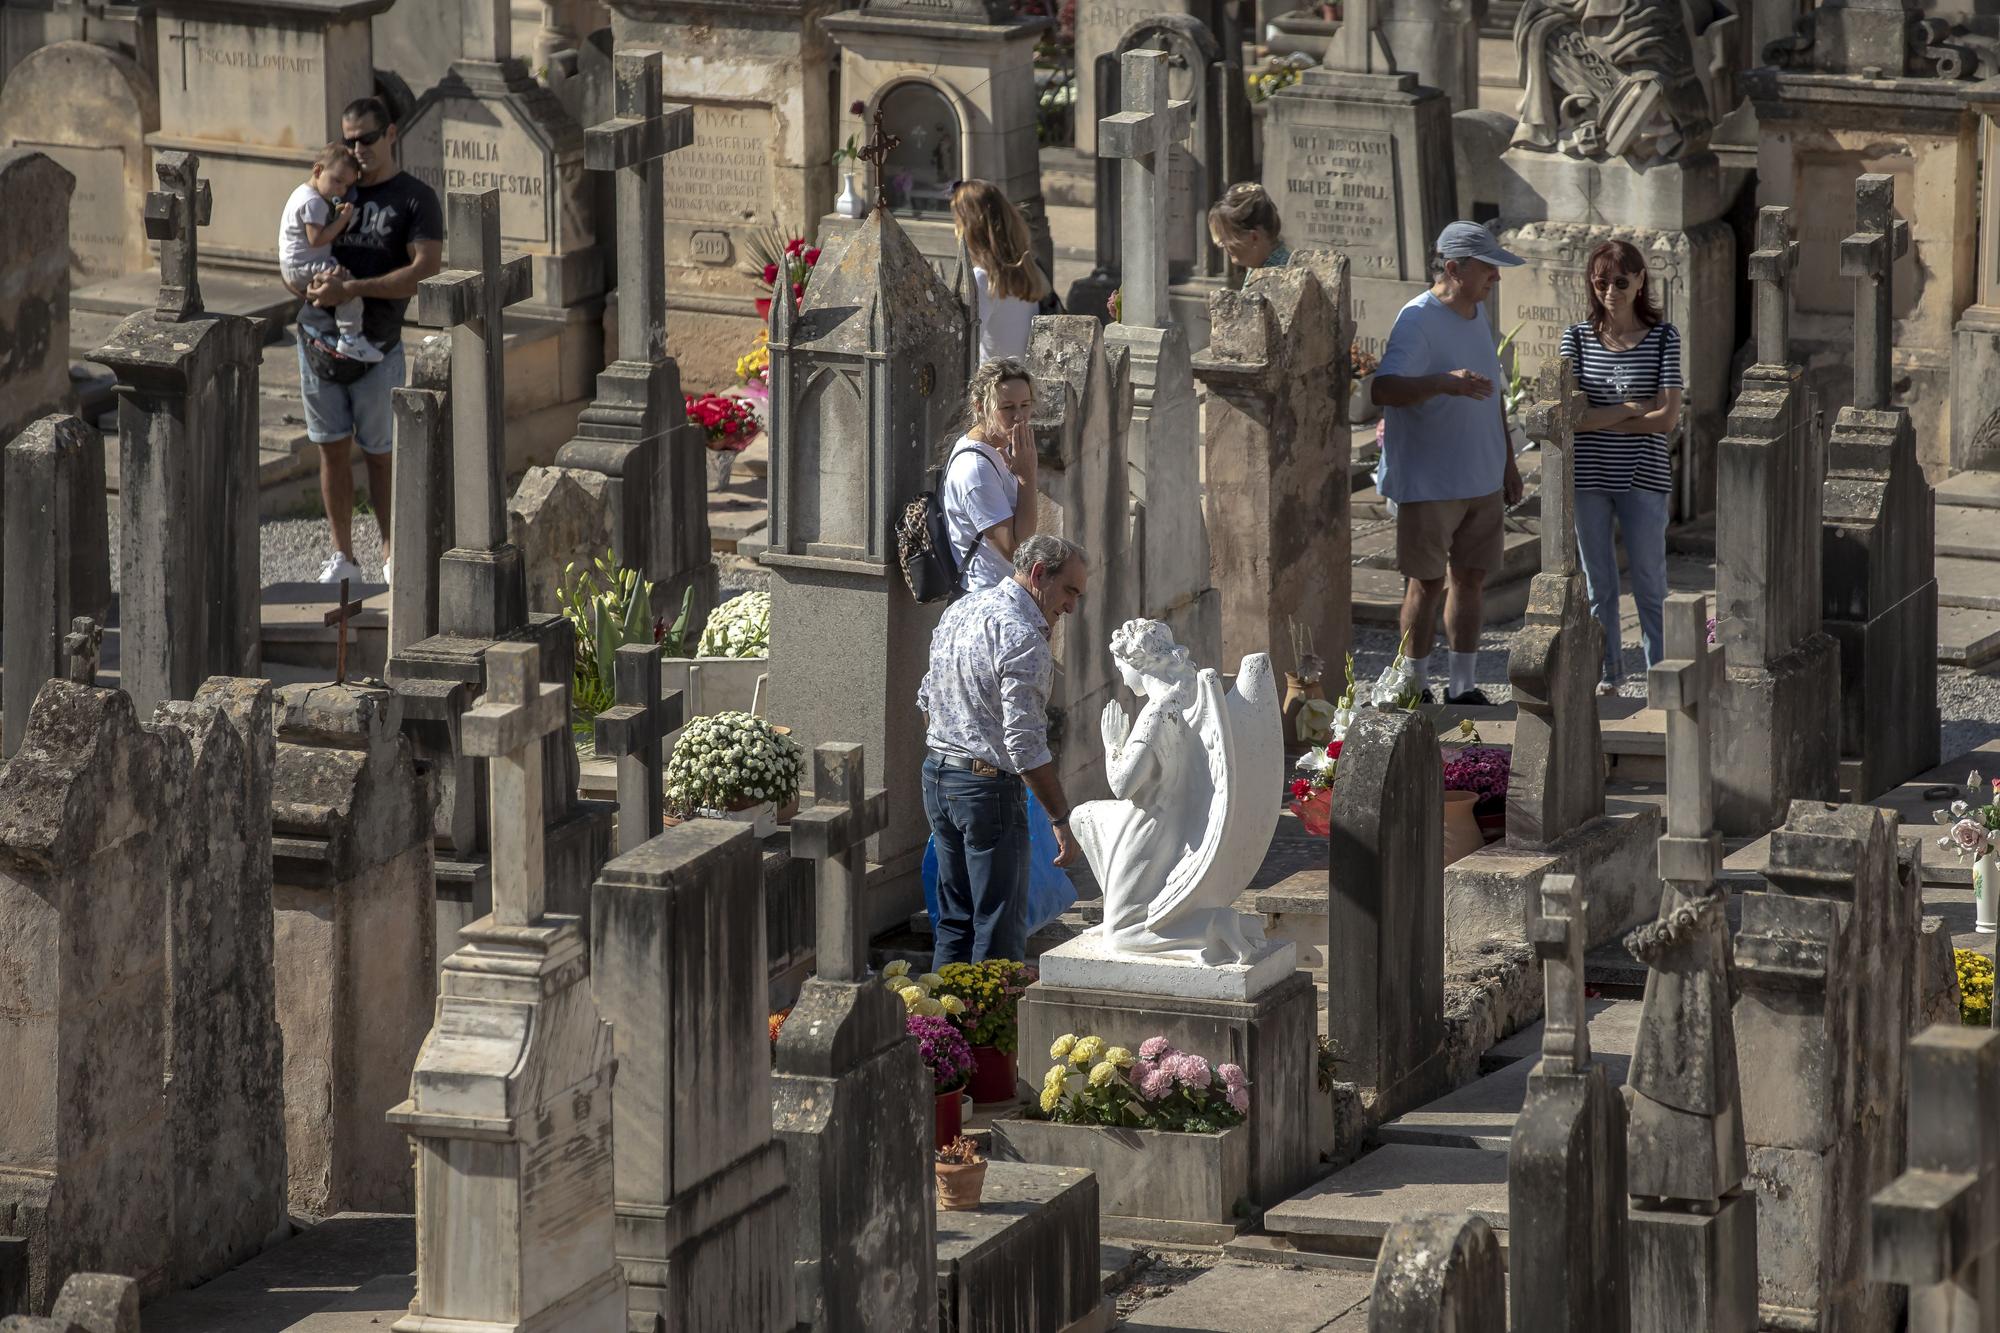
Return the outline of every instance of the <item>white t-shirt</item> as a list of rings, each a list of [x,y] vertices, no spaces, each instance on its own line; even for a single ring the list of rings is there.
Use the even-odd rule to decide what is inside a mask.
[[[306,226],[322,227],[332,220],[332,207],[309,180],[295,189],[284,206],[279,233],[279,255],[282,270],[298,270],[331,260],[332,244],[314,247],[307,240]]]
[[[964,435],[953,447],[953,457],[940,488],[953,550],[953,561],[965,566],[964,590],[969,593],[994,585],[1011,576],[1012,564],[982,533],[1014,517],[1019,482],[1008,467],[1003,455],[993,446]],[[965,563],[965,553],[978,537],[970,562]]]
[[[996,298],[989,295],[989,278],[985,269],[975,266],[973,270],[979,313],[981,362],[1001,358],[1026,359],[1032,323],[1039,304],[1018,298]]]

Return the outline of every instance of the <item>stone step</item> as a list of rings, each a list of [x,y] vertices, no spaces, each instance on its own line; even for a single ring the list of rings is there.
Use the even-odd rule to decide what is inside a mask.
[[[2000,611],[1940,606],[1938,618],[1938,659],[1940,663],[1976,670],[2000,657]]]
[[[1987,611],[2000,611],[2000,565],[1991,560],[1941,556],[1935,562],[1940,606]]]
[[[1263,1231],[1284,1238],[1300,1250],[1371,1260],[1379,1251],[1382,1238],[1394,1224],[1416,1212],[1472,1212],[1503,1231],[1507,1223],[1507,1154],[1483,1149],[1387,1144],[1264,1213]]]
[[[2000,472],[1967,471],[1956,474],[1935,487],[1936,501],[1942,517],[1942,510],[1948,506],[1963,506],[1988,509],[2000,508]]]
[[[1940,504],[1936,508],[1936,535],[1935,556],[1940,557],[1958,557],[1975,560],[2000,561],[2000,519],[1991,508],[1960,504]]]
[[[267,343],[279,337],[285,324],[293,318],[300,304],[275,273],[260,275],[203,266],[198,277],[205,309],[211,312],[240,315],[257,320]],[[161,283],[157,271],[143,270],[74,290],[71,295],[72,343],[76,341],[75,319],[78,313],[111,317],[113,326],[129,314],[154,307]]]

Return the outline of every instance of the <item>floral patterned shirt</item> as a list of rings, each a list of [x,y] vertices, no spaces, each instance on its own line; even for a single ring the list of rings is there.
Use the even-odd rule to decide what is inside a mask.
[[[917,692],[917,704],[928,717],[927,743],[932,750],[983,760],[1016,775],[1050,762],[1046,709],[1054,672],[1048,623],[1026,589],[1012,577],[957,600],[947,609],[933,635],[929,669]]]

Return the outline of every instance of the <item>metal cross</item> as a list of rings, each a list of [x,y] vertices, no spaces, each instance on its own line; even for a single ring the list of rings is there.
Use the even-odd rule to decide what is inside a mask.
[[[1121,112],[1099,121],[1099,156],[1122,159],[1120,183],[1121,255],[1121,324],[1160,329],[1168,322],[1170,149],[1187,138],[1193,121],[1190,101],[1169,99],[1169,56],[1163,51],[1141,49],[1123,53],[1120,69]]]
[[[885,789],[863,790],[863,747],[857,744],[824,744],[814,754],[814,805],[795,814],[790,822],[793,856],[814,860],[817,874],[816,917],[816,972],[823,981],[858,982],[867,976],[867,941],[860,897],[865,883],[865,860],[861,850],[867,838],[887,825],[887,798]]]
[[[1532,400],[1523,416],[1525,433],[1543,444],[1540,489],[1543,572],[1562,574],[1574,573],[1578,567],[1574,503],[1574,424],[1590,404],[1575,380],[1574,369],[1567,357],[1545,360],[1538,374]]]
[[[1872,172],[1856,178],[1857,230],[1840,242],[1841,275],[1857,279],[1855,293],[1853,407],[1864,410],[1881,410],[1889,407],[1893,337],[1892,267],[1910,248],[1909,224],[1894,216],[1893,177]]]
[[[1666,658],[1648,669],[1648,705],[1666,713],[1667,781],[1667,831],[1659,840],[1659,876],[1690,895],[1709,893],[1721,864],[1720,836],[1715,827],[1707,707],[1721,684],[1723,649],[1707,642],[1707,597],[1701,593],[1670,594],[1663,609]]]
[[[349,579],[343,578],[340,583],[338,604],[323,615],[323,626],[338,626],[336,684],[346,684],[348,646],[348,621],[350,614],[357,614],[364,609],[364,603],[359,600],[349,602]]]
[[[1909,1101],[1906,1170],[1870,1200],[1870,1275],[1875,1281],[1909,1286],[1909,1328],[1987,1333],[2000,1328],[2000,1258],[1993,1251],[2000,1238],[2000,1032],[1939,1024],[1914,1037],[1909,1048]]]
[[[616,184],[619,236],[633,236],[633,243],[618,248],[619,360],[651,366],[666,356],[666,279],[663,210],[659,207],[665,155],[688,146],[693,140],[693,107],[686,105],[667,106],[663,99],[663,54],[656,49],[620,51],[614,61],[615,117],[586,131],[586,164],[592,170],[618,172]]]
[[[502,261],[499,191],[450,192],[444,272],[421,282],[418,291],[419,321],[426,326],[451,329],[453,442],[453,479],[456,496],[454,538],[458,548],[493,552],[507,541],[503,479],[505,436],[503,352],[504,309],[529,297],[531,286],[530,261],[525,255]]]
[[[1529,940],[1545,968],[1545,1015],[1540,1072],[1567,1075],[1584,1072],[1591,1062],[1585,995],[1585,954],[1587,934],[1582,893],[1575,875],[1547,874],[1540,885],[1540,911],[1530,921]]]
[[[567,686],[540,683],[540,647],[534,644],[496,643],[484,652],[486,688],[480,703],[461,717],[461,740],[465,754],[487,759],[491,840],[492,919],[501,926],[525,926],[541,921],[546,908],[543,784],[543,739],[568,726],[569,700]]]
[[[103,629],[91,617],[80,616],[73,619],[71,631],[63,640],[67,680],[86,687],[95,685]]]
[[[212,208],[212,193],[208,181],[200,179],[198,155],[180,150],[160,150],[154,154],[155,170],[162,188],[146,194],[144,216],[146,236],[159,242],[162,281],[156,304],[156,317],[167,322],[182,322],[205,311],[198,281],[198,228],[209,224]]]
[[[661,649],[658,645],[628,644],[619,647],[614,660],[616,705],[599,713],[595,720],[595,743],[599,755],[617,755],[618,810],[618,853],[629,852],[663,831],[663,801],[662,742],[682,724],[683,702],[679,690],[663,699],[661,683]]]
[[[1760,210],[1756,230],[1756,248],[1748,258],[1748,274],[1755,287],[1756,362],[1768,366],[1784,366],[1790,364],[1789,341],[1790,286],[1801,248],[1792,236],[1789,208],[1768,205]]]
[[[877,191],[877,208],[888,209],[887,179],[882,170],[889,154],[903,142],[900,136],[886,134],[882,123],[883,114],[879,106],[874,112],[872,120],[873,131],[869,142],[858,151],[858,156],[871,164],[875,171]]]

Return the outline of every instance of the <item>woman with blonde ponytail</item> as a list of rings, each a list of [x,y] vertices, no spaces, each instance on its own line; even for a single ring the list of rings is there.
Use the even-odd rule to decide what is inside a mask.
[[[972,265],[980,333],[980,360],[1026,357],[1032,320],[1051,285],[1033,256],[1027,221],[999,187],[986,180],[962,180],[953,190],[951,204],[956,235],[963,242]]]

